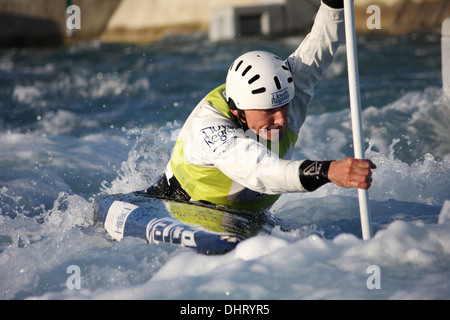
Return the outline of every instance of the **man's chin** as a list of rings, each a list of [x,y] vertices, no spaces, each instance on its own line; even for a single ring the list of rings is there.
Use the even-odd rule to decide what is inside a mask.
[[[285,132],[284,127],[283,129],[279,129],[269,130],[266,132],[265,131],[265,135],[261,135],[261,137],[269,141],[273,142],[277,142],[281,141],[284,137],[285,136]]]

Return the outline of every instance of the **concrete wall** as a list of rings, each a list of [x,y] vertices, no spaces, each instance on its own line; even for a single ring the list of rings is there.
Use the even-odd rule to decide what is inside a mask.
[[[183,33],[195,31],[202,31],[206,32],[209,28],[211,17],[211,12],[216,8],[228,6],[250,6],[268,4],[277,4],[284,3],[286,0],[122,0],[120,5],[112,16],[104,32],[101,37],[103,41],[136,42],[149,42],[154,41],[169,33]]]
[[[297,23],[299,25],[289,25],[288,30],[306,28],[310,28],[318,0],[71,0],[72,4],[78,5],[81,9],[81,30],[76,30],[74,38],[67,38],[66,33],[66,14],[67,0],[0,0],[0,46],[43,45],[52,45],[93,38],[99,38],[104,41],[131,42],[153,42],[168,33],[179,33],[197,31],[208,32],[213,10],[218,8],[229,7],[259,6],[271,4],[287,6],[287,24]],[[438,33],[443,20],[450,15],[450,0],[355,0],[355,11],[357,32],[365,33],[369,32],[381,34],[395,34],[411,32],[430,31]],[[378,5],[381,10],[381,30],[372,30],[367,27],[367,20],[370,15],[366,12],[368,5]]]
[[[442,53],[441,58],[442,56],[442,74],[443,90],[448,99],[450,100],[450,17],[445,19],[442,28],[442,34],[441,49]]]
[[[320,5],[320,0],[312,0],[299,2],[298,0],[285,0],[285,3],[278,3],[244,6],[235,6],[229,5],[221,7],[212,7],[209,25],[209,38],[214,41],[221,40],[232,39],[239,36],[251,35],[258,34],[271,37],[289,33],[300,33],[309,30],[314,20],[315,15]]]
[[[76,30],[74,39],[66,37],[66,12],[68,0],[0,0],[0,47],[17,46],[59,45],[64,43],[98,37],[104,30],[111,16],[115,11],[121,0],[70,0],[71,4],[81,7],[81,30]]]
[[[135,42],[151,42],[160,38],[168,32],[173,32],[178,33],[204,30],[208,29],[210,4],[209,0],[136,0],[123,0],[108,22],[105,32],[101,36],[102,41]]]
[[[122,2],[110,20],[101,38],[105,41],[118,41],[147,42],[157,40],[168,32],[177,33],[196,31],[207,31],[213,19],[229,15],[230,10],[238,10],[243,7],[271,5],[281,5],[286,6],[286,30],[306,30],[310,28],[320,0],[182,0],[122,0]],[[450,15],[450,0],[355,0],[355,25],[358,33],[393,34],[400,34],[414,32],[434,32],[439,33],[443,20]],[[367,21],[372,14],[366,10],[371,4],[380,7],[381,29],[368,29]],[[228,34],[234,31],[227,30],[221,33]],[[214,29],[220,28],[213,25]],[[217,30],[213,33],[218,34]]]
[[[388,34],[401,34],[413,32],[429,32],[440,33],[441,26],[445,18],[450,16],[450,0],[355,0],[355,26],[358,32],[365,33]],[[367,27],[367,19],[371,16],[366,11],[370,5],[376,5],[380,8],[381,16],[381,30],[374,29],[372,30]]]

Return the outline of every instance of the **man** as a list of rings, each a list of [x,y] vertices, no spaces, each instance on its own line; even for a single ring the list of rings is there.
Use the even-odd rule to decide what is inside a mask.
[[[311,32],[296,51],[285,61],[270,53],[260,51],[250,52],[239,57],[229,69],[225,85],[220,86],[207,95],[193,111],[182,128],[164,177],[146,191],[151,194],[171,198],[204,202],[257,211],[269,208],[284,192],[310,192],[329,182],[340,186],[367,189],[372,185],[371,170],[376,166],[370,161],[349,158],[341,161],[331,161],[291,160],[300,129],[305,120],[308,106],[313,96],[314,88],[331,62],[339,46],[345,40],[343,0],[323,0]]]

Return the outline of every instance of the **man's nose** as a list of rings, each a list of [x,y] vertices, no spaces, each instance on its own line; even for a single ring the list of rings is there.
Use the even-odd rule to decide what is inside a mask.
[[[274,124],[281,126],[285,126],[286,122],[286,120],[283,112],[281,111],[283,110],[279,110],[275,112],[273,116],[274,116]]]

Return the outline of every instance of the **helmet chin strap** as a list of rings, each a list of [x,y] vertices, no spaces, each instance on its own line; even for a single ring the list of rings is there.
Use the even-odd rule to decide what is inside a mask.
[[[233,99],[229,98],[227,102],[228,102],[230,110],[233,110],[238,112],[237,116],[232,112],[231,111],[232,118],[246,133],[249,129],[246,118],[245,114],[245,110],[241,110],[237,108],[235,103],[234,103]]]
[[[244,110],[238,110],[238,117],[235,117],[238,119],[239,123],[243,128],[243,129],[245,132],[249,130],[247,123],[245,112]]]
[[[232,113],[233,120],[237,122],[242,128],[245,131],[243,132],[247,132],[249,129],[246,119],[245,112],[244,110],[237,110],[238,114],[236,117],[236,115]]]

